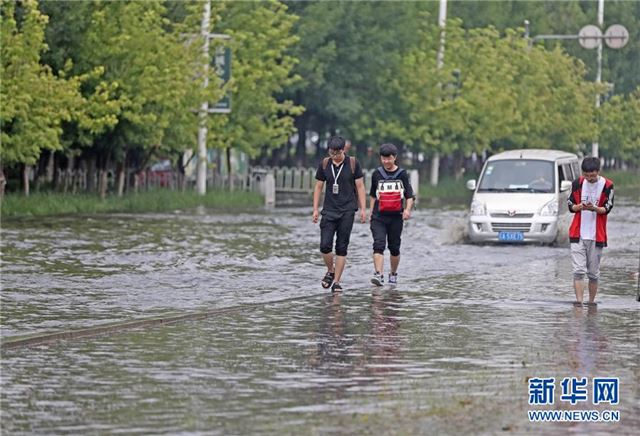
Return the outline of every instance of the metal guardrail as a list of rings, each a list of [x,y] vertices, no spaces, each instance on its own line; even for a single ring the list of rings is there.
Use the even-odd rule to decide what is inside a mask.
[[[265,197],[265,206],[280,206],[285,205],[294,206],[303,206],[312,204],[312,197],[316,182],[315,176],[316,168],[301,168],[279,167],[269,168],[255,167],[250,169],[249,182],[250,190],[262,193]],[[419,185],[419,178],[417,170],[408,170],[410,181],[416,192]],[[368,190],[371,184],[371,177],[375,169],[363,169],[366,190]]]

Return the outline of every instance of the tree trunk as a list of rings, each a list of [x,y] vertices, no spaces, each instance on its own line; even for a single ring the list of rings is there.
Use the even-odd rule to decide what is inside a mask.
[[[118,198],[123,196],[125,180],[125,163],[121,161],[118,165],[117,176],[117,194]]]
[[[430,184],[433,186],[438,186],[439,176],[440,156],[440,152],[435,152],[431,159],[431,163]]]
[[[296,166],[300,168],[304,168],[307,164],[306,147],[306,117],[303,115],[297,118],[295,123],[297,128],[298,140],[296,146]]]
[[[139,180],[140,176],[138,171],[134,175],[133,189],[134,193],[138,194],[139,184]]]
[[[67,193],[68,189],[70,183],[73,183],[75,158],[73,155],[69,155],[68,158],[68,162],[66,172],[66,176],[64,179],[63,193]]]
[[[2,201],[4,197],[6,182],[6,178],[4,172],[3,166],[1,164],[0,167],[0,201]]]
[[[23,168],[23,191],[25,196],[29,196],[30,191],[29,178],[31,171],[31,165],[27,165],[25,164]]]
[[[117,196],[121,197],[123,196],[125,181],[126,163],[127,157],[127,153],[125,149],[124,155],[121,161],[117,165]]]
[[[100,197],[102,200],[106,199],[107,190],[108,184],[108,171],[105,169],[103,169],[99,171],[99,193]]]
[[[464,154],[460,151],[456,151],[453,155],[453,167],[454,179],[459,182],[462,178],[465,170],[464,165]]]
[[[285,146],[284,145],[285,162],[285,166],[286,166],[290,167],[295,165],[293,161],[294,161],[294,159],[291,155],[291,150],[292,144],[287,139]]]
[[[185,164],[184,159],[184,153],[180,153],[178,158],[177,161],[177,166],[176,164],[178,175],[178,188],[181,192],[185,192],[186,188]]]
[[[229,190],[232,191],[234,190],[233,187],[232,171],[231,162],[231,150],[230,148],[226,148],[226,163],[228,176],[228,180]]]
[[[53,182],[55,165],[55,152],[52,150],[49,154],[46,166],[45,175],[45,183],[49,183]]]
[[[321,159],[325,157],[326,152],[321,148],[322,138],[324,138],[324,132],[318,132],[318,141],[316,145],[316,161],[322,160]]]
[[[216,167],[214,171],[213,170],[212,185],[215,187],[217,183],[221,185],[225,184],[222,176],[223,172],[223,161],[221,149],[215,149],[216,159]]]
[[[87,179],[86,188],[87,192],[95,192],[96,188],[96,156],[91,156],[88,161],[87,174]]]
[[[99,173],[99,195],[102,200],[106,199],[106,196],[108,188],[108,172],[110,164],[110,157],[108,153],[104,162],[104,167]]]

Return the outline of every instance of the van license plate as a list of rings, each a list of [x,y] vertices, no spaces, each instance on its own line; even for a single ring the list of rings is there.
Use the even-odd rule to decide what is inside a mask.
[[[524,236],[523,232],[506,232],[502,231],[498,233],[498,239],[501,241],[522,241],[524,240]]]

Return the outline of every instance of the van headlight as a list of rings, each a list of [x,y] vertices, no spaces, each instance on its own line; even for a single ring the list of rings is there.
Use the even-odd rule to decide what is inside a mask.
[[[540,209],[539,214],[541,216],[557,216],[558,212],[558,205],[556,200],[554,199],[547,203]]]
[[[478,201],[474,200],[471,204],[470,213],[473,216],[482,216],[486,215],[486,207],[485,203]]]

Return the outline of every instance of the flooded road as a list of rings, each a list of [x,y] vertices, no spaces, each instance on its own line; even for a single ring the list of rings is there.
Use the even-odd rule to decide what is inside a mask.
[[[4,340],[21,335],[61,331],[158,316],[227,308],[205,319],[78,340],[2,350],[2,433],[195,433],[218,434],[275,433],[359,433],[432,434],[441,433],[552,432],[633,434],[640,425],[639,380],[640,303],[635,301],[640,244],[640,203],[618,200],[609,221],[609,247],[604,251],[598,307],[574,307],[569,250],[565,247],[489,245],[475,246],[462,243],[466,210],[417,210],[405,229],[398,287],[375,289],[368,284],[372,269],[369,225],[354,224],[343,294],[332,296],[318,285],[324,271],[318,250],[319,228],[311,223],[311,209],[292,209],[258,213],[209,215],[206,211],[137,215],[126,214],[38,219],[2,223],[2,252],[1,333]],[[619,423],[530,423],[527,417],[529,377],[619,377],[620,405],[605,408],[621,411]],[[565,405],[557,403],[547,409],[602,410],[589,404]]]

